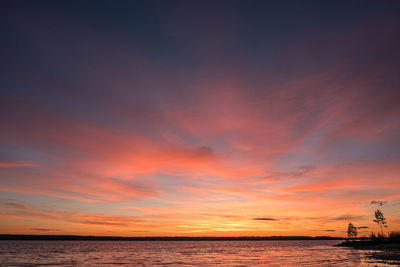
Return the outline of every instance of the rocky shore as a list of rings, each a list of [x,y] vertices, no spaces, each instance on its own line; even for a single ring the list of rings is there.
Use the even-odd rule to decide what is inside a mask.
[[[400,265],[400,244],[391,242],[374,242],[367,240],[363,240],[359,241],[346,241],[333,246],[344,247],[350,247],[355,249],[364,250],[369,250],[365,257],[372,259],[381,261],[383,263],[396,265]]]

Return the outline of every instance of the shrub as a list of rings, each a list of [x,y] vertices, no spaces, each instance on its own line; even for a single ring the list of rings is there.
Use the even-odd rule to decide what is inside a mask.
[[[400,243],[400,231],[391,231],[389,234],[389,238],[388,236],[389,242],[397,243]]]
[[[374,242],[373,243],[377,242],[377,237],[375,233],[373,232],[371,232],[369,239],[370,237],[370,241]]]
[[[374,243],[381,243],[386,241],[386,238],[380,233],[375,234],[373,231],[370,235],[370,241]]]

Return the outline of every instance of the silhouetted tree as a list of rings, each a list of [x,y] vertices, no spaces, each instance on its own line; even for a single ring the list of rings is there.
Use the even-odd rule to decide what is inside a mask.
[[[375,219],[373,221],[377,223],[381,230],[381,233],[383,237],[383,228],[381,227],[387,227],[386,219],[383,214],[383,212],[378,209],[378,210],[375,211]]]
[[[348,226],[347,233],[348,238],[353,238],[353,239],[357,238],[357,228],[350,222]]]

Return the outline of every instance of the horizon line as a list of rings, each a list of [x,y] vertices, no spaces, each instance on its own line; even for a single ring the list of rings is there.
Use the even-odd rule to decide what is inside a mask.
[[[127,240],[137,241],[144,240],[142,241],[149,240],[159,241],[166,240],[187,241],[194,240],[203,240],[207,241],[216,240],[216,241],[221,240],[340,240],[347,239],[343,237],[321,236],[221,236],[153,236],[106,236],[84,235],[60,235],[26,234],[0,234],[0,240],[94,240],[113,241],[122,240],[120,241]],[[364,237],[360,237],[361,239]]]

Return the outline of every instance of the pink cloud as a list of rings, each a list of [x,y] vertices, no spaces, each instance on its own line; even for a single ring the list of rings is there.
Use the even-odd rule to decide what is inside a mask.
[[[2,161],[4,162],[0,162],[0,168],[8,168],[25,167],[32,167],[36,166],[36,164],[28,162],[6,162]]]

